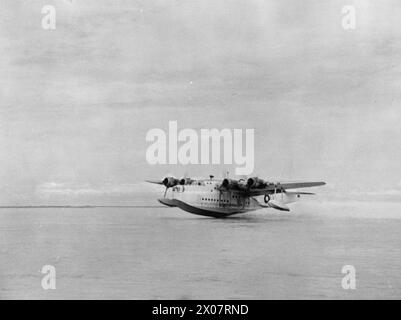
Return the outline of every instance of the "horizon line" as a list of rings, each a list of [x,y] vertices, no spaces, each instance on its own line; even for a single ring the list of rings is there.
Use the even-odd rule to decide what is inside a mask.
[[[9,205],[7,206],[0,206],[0,209],[13,208],[163,208],[166,206],[158,205]]]

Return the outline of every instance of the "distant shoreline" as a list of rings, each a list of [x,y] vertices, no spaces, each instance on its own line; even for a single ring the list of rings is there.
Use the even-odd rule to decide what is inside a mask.
[[[165,206],[159,205],[26,205],[24,206],[0,206],[0,209],[15,208],[161,208]]]

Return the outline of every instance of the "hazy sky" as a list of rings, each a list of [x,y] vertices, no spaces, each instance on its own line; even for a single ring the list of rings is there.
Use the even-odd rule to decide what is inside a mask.
[[[50,203],[56,194],[67,202],[91,200],[108,195],[117,195],[129,201],[147,178],[156,179],[167,173],[196,175],[220,174],[225,166],[152,166],[146,163],[146,132],[152,128],[168,129],[168,120],[177,120],[179,129],[188,128],[255,128],[255,173],[267,178],[321,180],[328,182],[327,190],[401,193],[401,4],[399,0],[319,1],[280,0],[274,1],[166,1],[88,1],[64,0],[27,1],[1,0],[0,5],[0,204]],[[41,9],[46,3],[56,7],[56,30],[43,30]],[[356,30],[343,30],[342,23],[342,5],[356,5]]]

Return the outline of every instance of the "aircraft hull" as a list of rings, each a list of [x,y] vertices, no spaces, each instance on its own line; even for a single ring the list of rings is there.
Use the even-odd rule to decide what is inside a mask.
[[[177,207],[185,211],[189,212],[193,214],[212,217],[217,218],[223,218],[232,215],[236,214],[245,213],[256,209],[245,209],[213,208],[206,208],[208,209],[203,208],[193,205],[187,203],[176,199],[160,198],[162,199],[158,199],[159,202],[167,206],[173,207]]]

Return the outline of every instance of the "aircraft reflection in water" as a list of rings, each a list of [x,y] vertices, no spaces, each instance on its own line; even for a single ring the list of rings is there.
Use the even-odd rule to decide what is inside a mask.
[[[301,195],[313,195],[313,193],[286,190],[325,185],[325,182],[274,182],[266,181],[257,177],[236,180],[227,178],[223,179],[216,179],[212,176],[208,179],[199,179],[185,178],[179,179],[170,176],[165,178],[161,181],[147,180],[147,182],[163,185],[166,187],[163,198],[157,199],[163,204],[170,207],[176,207],[194,214],[219,218],[235,214],[244,213],[263,208],[272,208],[283,211],[289,211],[287,204],[297,201]],[[253,197],[264,195],[264,203],[261,203]]]

